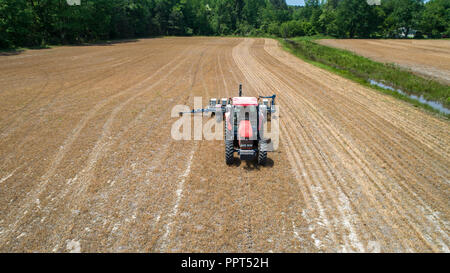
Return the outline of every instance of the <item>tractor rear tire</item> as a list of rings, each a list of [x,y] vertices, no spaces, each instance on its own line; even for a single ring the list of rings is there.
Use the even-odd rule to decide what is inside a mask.
[[[233,140],[226,140],[225,143],[225,154],[226,164],[228,165],[232,165],[234,161],[234,145]]]
[[[259,140],[258,151],[258,156],[257,160],[259,165],[263,165],[264,166],[267,162],[267,145],[265,141],[261,140],[260,142]]]

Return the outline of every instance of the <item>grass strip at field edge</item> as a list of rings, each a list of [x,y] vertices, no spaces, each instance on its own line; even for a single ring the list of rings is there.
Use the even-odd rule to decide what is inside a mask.
[[[350,71],[344,68],[340,69],[324,63],[310,59],[306,55],[301,53],[298,49],[294,48],[290,43],[285,40],[281,38],[276,38],[281,44],[283,49],[288,52],[306,62],[316,66],[353,81],[364,86],[381,92],[392,96],[396,98],[407,102],[411,104],[415,107],[419,107],[428,111],[440,117],[442,117],[446,120],[450,120],[450,114],[446,114],[439,111],[426,104],[420,102],[405,95],[373,85],[363,76],[356,75]],[[362,58],[378,65],[386,65],[384,64],[375,62],[366,58],[359,56],[345,50],[337,49],[322,45],[321,45],[312,41],[318,38],[308,37],[303,40],[314,43],[317,46],[334,50],[342,51],[360,58]],[[396,68],[403,73],[412,73]],[[402,89],[401,86],[396,85],[395,87]],[[442,102],[442,99],[437,101]],[[297,43],[296,40],[292,42]],[[415,95],[421,95],[420,93]]]

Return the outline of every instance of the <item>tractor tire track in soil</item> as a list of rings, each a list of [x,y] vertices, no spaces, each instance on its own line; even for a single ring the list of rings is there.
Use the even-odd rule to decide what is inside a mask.
[[[17,56],[0,56],[0,157],[0,252],[12,252],[278,252],[449,252],[449,181],[450,127],[448,122],[386,95],[364,87],[306,63],[283,51],[275,40],[230,38],[157,38],[104,46],[66,47],[38,51],[30,50]],[[205,106],[210,98],[236,97],[239,83],[243,84],[244,95],[255,96],[276,94],[280,107],[280,145],[278,151],[269,154],[268,164],[263,166],[237,160],[231,167],[224,164],[224,141],[176,141],[171,138],[172,107],[178,104],[193,106],[194,97],[202,97]],[[211,119],[203,117],[204,125]]]

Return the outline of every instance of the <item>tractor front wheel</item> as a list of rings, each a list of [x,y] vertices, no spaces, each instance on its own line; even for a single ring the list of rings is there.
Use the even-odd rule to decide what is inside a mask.
[[[229,165],[233,164],[234,158],[234,147],[233,140],[226,140],[225,143],[225,154],[226,164]]]

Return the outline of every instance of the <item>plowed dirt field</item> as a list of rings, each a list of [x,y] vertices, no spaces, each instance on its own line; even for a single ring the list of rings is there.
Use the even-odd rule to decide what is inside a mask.
[[[422,75],[433,78],[443,83],[450,84],[450,40],[393,40],[349,39],[325,39],[317,41],[321,44],[348,50],[376,61],[387,63],[394,63],[402,67]]]
[[[29,50],[16,55],[0,57],[0,252],[315,252],[449,252],[450,190],[450,123],[431,115],[404,102],[364,87],[306,63],[283,51],[274,39],[209,38],[158,38],[105,45],[62,47],[46,50]],[[176,141],[171,138],[171,126],[178,118],[171,118],[171,108],[179,103],[193,106],[194,96],[202,96],[205,105],[210,97],[231,97],[236,95],[239,82],[243,84],[244,95],[276,94],[280,108],[280,148],[270,155],[266,167],[239,161],[233,166],[225,166],[223,141]]]

